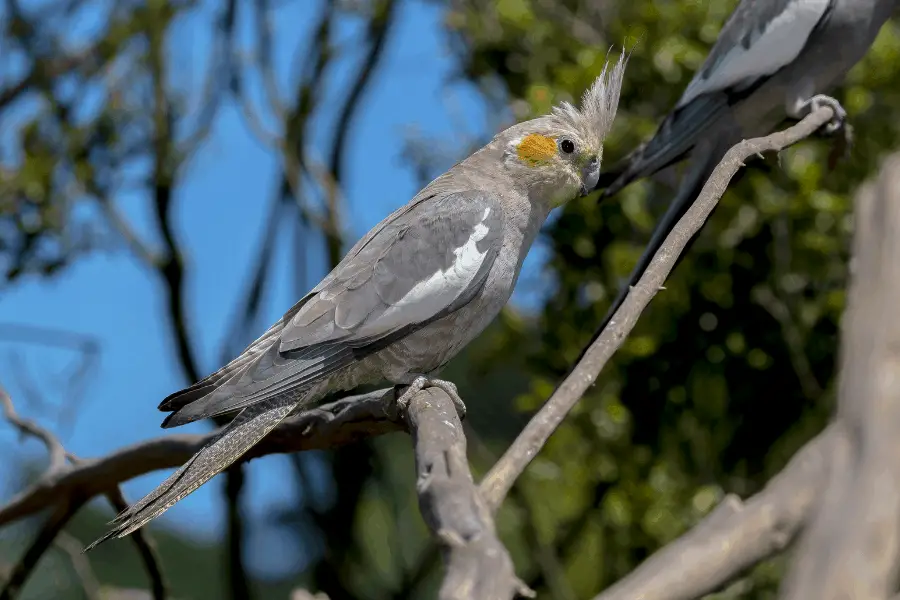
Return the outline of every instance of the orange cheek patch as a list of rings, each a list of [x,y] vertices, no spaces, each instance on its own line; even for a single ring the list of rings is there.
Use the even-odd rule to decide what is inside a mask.
[[[518,157],[523,161],[532,165],[547,161],[556,154],[556,143],[554,139],[549,137],[537,134],[529,134],[522,139],[517,148]]]

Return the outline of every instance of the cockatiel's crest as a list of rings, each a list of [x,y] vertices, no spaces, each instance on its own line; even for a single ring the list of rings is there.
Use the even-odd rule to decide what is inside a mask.
[[[565,101],[554,107],[548,117],[551,123],[563,131],[574,131],[589,145],[594,148],[600,148],[611,127],[615,117],[628,56],[623,51],[618,61],[611,69],[607,61],[600,74],[589,89],[583,93],[580,109]]]
[[[564,101],[553,107],[550,113],[530,121],[531,130],[514,138],[507,152],[518,158],[519,162],[527,167],[550,167],[560,164],[558,159],[564,159],[578,169],[601,159],[603,141],[609,132],[615,117],[628,56],[623,52],[616,64],[612,66],[607,62],[593,84],[583,95],[580,107]]]

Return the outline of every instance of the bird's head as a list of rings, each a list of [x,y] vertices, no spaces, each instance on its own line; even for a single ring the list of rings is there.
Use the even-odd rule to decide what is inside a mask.
[[[525,184],[532,199],[548,201],[552,206],[560,205],[580,195],[586,195],[593,190],[598,180],[604,140],[615,118],[627,57],[624,52],[612,69],[608,62],[591,87],[584,94],[579,108],[565,101],[553,108],[550,114],[513,126],[501,134],[505,140],[504,162],[514,178]]]

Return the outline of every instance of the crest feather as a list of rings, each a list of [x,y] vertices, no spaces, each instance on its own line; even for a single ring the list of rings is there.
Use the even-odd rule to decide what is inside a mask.
[[[596,147],[600,145],[610,130],[616,114],[625,69],[630,53],[626,56],[624,49],[618,61],[610,70],[610,61],[606,62],[600,74],[591,86],[583,95],[580,109],[566,101],[553,108],[549,116],[560,128],[574,130],[586,141]]]

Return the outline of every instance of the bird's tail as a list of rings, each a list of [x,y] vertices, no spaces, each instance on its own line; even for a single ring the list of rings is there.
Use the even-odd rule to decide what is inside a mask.
[[[294,410],[304,397],[295,392],[289,397],[281,396],[247,407],[213,439],[209,442],[183,466],[154,490],[120,514],[111,522],[115,527],[106,534],[86,547],[85,552],[107,540],[127,536],[161,514],[217,474],[232,464],[273,429]]]
[[[675,109],[665,118],[652,138],[647,142],[639,146],[623,159],[606,172],[601,172],[595,189],[603,189],[598,201],[602,201],[614,195],[635,180],[652,176],[667,167],[680,161],[700,143],[705,135],[715,130],[719,120],[727,115],[729,105],[725,94],[709,94],[698,97],[687,105]]]
[[[629,275],[627,284],[620,289],[594,336],[594,340],[599,336],[609,323],[617,310],[621,307],[630,290],[640,279],[657,252],[662,246],[671,231],[699,194],[709,176],[721,157],[721,153],[714,151],[708,153],[703,161],[693,166],[681,184],[675,197],[669,205],[665,213],[656,226],[646,247],[635,266]],[[678,263],[684,255],[678,257]]]

